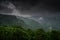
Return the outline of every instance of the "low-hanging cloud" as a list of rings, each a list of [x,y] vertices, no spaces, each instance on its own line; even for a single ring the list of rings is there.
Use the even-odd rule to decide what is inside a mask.
[[[10,13],[6,13],[2,11],[2,13],[0,14],[11,15],[19,16],[26,17],[31,17],[31,15],[27,15],[21,14],[19,10],[17,10],[15,6],[10,2],[8,4],[4,3],[0,4],[3,6],[8,8],[9,9],[13,10],[10,12],[12,13],[8,12]],[[7,9],[5,10],[9,11]]]

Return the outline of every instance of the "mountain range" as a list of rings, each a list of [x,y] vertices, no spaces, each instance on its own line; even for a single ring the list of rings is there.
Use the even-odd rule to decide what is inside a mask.
[[[16,16],[10,15],[6,15],[0,14],[0,25],[18,25],[28,28],[35,28],[33,27],[37,28],[41,26],[43,25],[41,25],[37,22],[31,19],[26,18],[22,17],[17,18]]]
[[[13,26],[17,25],[21,26],[25,28],[36,29],[42,28],[46,30],[51,30],[49,29],[50,27],[51,26],[47,24],[49,23],[46,23],[42,24],[32,19],[27,18],[19,16],[10,15],[6,15],[0,14],[0,25],[3,25],[1,26],[5,25],[12,26],[13,24]],[[58,25],[51,25],[53,27],[51,29],[55,29],[59,30],[59,27],[60,25],[56,24]],[[18,18],[17,19],[17,17],[18,17]]]

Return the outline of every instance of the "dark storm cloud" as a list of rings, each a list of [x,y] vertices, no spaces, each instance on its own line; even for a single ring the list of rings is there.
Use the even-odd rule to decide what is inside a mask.
[[[49,15],[53,14],[56,15],[54,14],[59,14],[60,10],[60,1],[58,0],[7,0],[5,1],[13,3],[16,7],[21,13],[21,14],[25,14],[38,15],[46,15],[51,14]],[[8,9],[11,10],[7,12],[9,12],[12,10]],[[1,2],[3,2],[2,0]],[[0,8],[1,10],[1,6]],[[7,11],[7,8],[6,9]]]
[[[28,9],[32,7],[34,7],[38,9],[39,11],[41,7],[43,9],[44,9],[48,10],[46,9],[51,10],[56,10],[56,11],[60,9],[60,1],[58,0],[25,0],[23,1],[15,1],[16,6],[22,6],[24,8]]]
[[[47,12],[50,14],[56,14],[54,13],[60,12],[60,1],[58,0],[27,0],[21,1],[23,0],[18,1],[16,0],[14,3],[12,0],[12,4],[13,2],[17,8],[18,9],[20,10],[22,14],[39,14],[37,15],[41,14],[39,15],[43,14],[47,14]],[[59,14],[60,13],[58,13],[58,14]]]

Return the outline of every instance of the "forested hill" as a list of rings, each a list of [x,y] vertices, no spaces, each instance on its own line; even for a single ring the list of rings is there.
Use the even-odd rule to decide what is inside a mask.
[[[25,22],[20,19],[19,20],[15,17],[17,16],[7,15],[0,14],[0,25],[22,25],[20,24]]]
[[[17,16],[11,15],[6,15],[0,14],[0,25],[6,25],[10,26],[14,25],[12,26],[17,25],[27,28],[35,29],[39,28],[42,28],[42,25],[41,25],[37,22],[34,20],[22,17],[18,16],[20,17],[18,19]]]

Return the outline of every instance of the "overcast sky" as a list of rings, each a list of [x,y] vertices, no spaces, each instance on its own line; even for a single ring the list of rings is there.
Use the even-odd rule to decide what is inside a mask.
[[[39,20],[42,19],[46,19],[47,21],[47,19],[52,22],[54,21],[54,22],[58,21],[56,22],[60,22],[60,17],[59,19],[60,15],[60,0],[23,0],[17,1],[19,0],[12,0],[14,1],[10,0],[6,0],[8,1],[0,1],[0,13],[3,14],[7,14],[11,15],[9,14],[14,15],[18,15],[26,17],[30,17],[39,18]],[[41,17],[41,18],[40,19],[40,17]]]
[[[46,16],[53,14],[53,15],[57,14],[57,16],[60,12],[60,1],[58,0],[23,0],[25,1],[21,0],[20,1],[16,0],[12,1],[10,0],[9,2],[7,1],[1,1],[0,3],[4,3],[4,2],[7,4],[9,4],[10,1],[13,5],[14,4],[15,7],[19,10],[21,14],[25,14],[36,15],[40,16],[43,15],[48,15]],[[11,12],[13,10],[9,10],[6,6],[5,8],[3,7],[4,8],[0,7],[0,10],[5,10],[3,11],[8,10],[8,12]],[[4,5],[6,4],[2,4]],[[6,8],[7,8],[7,9],[6,10]]]

